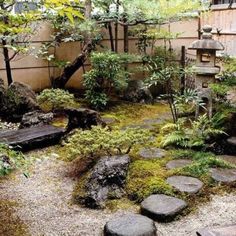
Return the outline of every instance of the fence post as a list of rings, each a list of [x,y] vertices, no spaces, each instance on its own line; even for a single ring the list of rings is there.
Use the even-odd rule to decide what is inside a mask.
[[[184,71],[186,64],[185,62],[186,58],[186,53],[185,46],[182,46],[181,49],[181,59],[180,64],[181,62],[181,67]],[[182,73],[181,77],[181,81],[180,88],[181,86],[180,90],[181,88],[181,94],[183,94],[185,89],[185,73]]]

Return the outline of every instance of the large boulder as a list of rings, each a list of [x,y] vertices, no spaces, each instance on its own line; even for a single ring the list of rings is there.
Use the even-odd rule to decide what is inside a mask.
[[[22,129],[22,128],[26,128],[38,126],[49,124],[51,123],[54,117],[54,114],[52,112],[48,113],[45,113],[41,111],[31,111],[33,112],[29,112],[23,115],[19,128]]]
[[[153,97],[149,89],[143,87],[143,82],[139,80],[130,80],[127,88],[124,92],[124,100],[136,103],[152,103],[153,101]]]
[[[100,125],[104,126],[105,124],[102,119],[99,113],[95,111],[90,109],[78,108],[67,108],[62,111],[68,116],[69,121],[68,122],[67,131],[69,132],[74,129],[76,128],[89,129],[93,126]]]
[[[3,105],[1,108],[1,113],[3,117],[7,120],[12,121],[20,121],[22,117],[25,113],[39,109],[39,107],[36,101],[36,95],[32,89],[27,85],[22,83],[17,82],[13,82],[5,92],[4,96],[3,97]]]
[[[126,180],[127,173],[130,160],[129,155],[122,155],[124,156],[119,156],[105,157],[101,158],[92,170],[90,175],[87,180],[84,187],[84,192],[83,196],[75,196],[77,201],[87,207],[92,208],[103,208],[107,199],[117,199],[122,197],[124,193],[124,187]]]

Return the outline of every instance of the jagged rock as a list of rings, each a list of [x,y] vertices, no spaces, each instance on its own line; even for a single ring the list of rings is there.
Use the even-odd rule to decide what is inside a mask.
[[[193,194],[197,193],[203,186],[203,182],[202,182],[196,178],[185,176],[172,176],[166,179],[168,184],[182,192]]]
[[[68,108],[63,110],[63,112],[67,115],[69,120],[68,123],[67,130],[68,132],[76,128],[88,129],[92,127],[93,126],[100,125],[104,126],[105,124],[102,120],[102,119],[98,112],[97,112],[93,110],[81,108],[78,109],[74,108]]]
[[[182,212],[182,210],[186,208],[188,204],[184,201],[180,199],[173,197],[161,194],[156,194],[150,196],[144,200],[141,204],[141,213],[146,216],[154,220],[161,221],[168,221],[172,220],[175,216]]]
[[[236,169],[227,169],[217,168],[213,168],[209,171],[211,171],[211,175],[213,179],[219,182],[224,183],[231,183],[236,181]]]
[[[19,127],[20,129],[25,128],[31,127],[44,125],[49,124],[52,122],[54,115],[54,114],[50,112],[51,113],[45,113],[41,111],[35,111],[31,112],[24,114]]]
[[[197,230],[197,235],[200,236],[236,236],[236,225],[230,225],[228,226],[218,227],[202,229],[198,231]]]
[[[104,228],[104,236],[157,236],[157,230],[154,221],[144,216],[143,216],[136,214],[127,214],[129,215],[125,215],[118,217],[117,217],[107,222]]]
[[[105,157],[101,158],[92,170],[90,176],[85,184],[85,194],[82,196],[76,196],[76,199],[82,204],[90,208],[103,208],[107,199],[114,199],[121,198],[124,193],[124,186],[126,179],[130,159],[128,155],[122,155],[124,156],[119,156]]]
[[[177,160],[173,160],[167,163],[166,167],[168,168],[166,169],[170,169],[181,168],[192,164],[192,160],[184,159],[179,159]]]
[[[17,82],[13,82],[8,88],[5,92],[3,98],[3,105],[0,109],[1,109],[1,115],[6,119],[9,121],[20,121],[22,117],[25,113],[39,109],[39,107],[36,101],[36,95],[32,89],[27,85],[22,83]]]
[[[145,159],[149,159],[162,158],[166,155],[165,150],[157,148],[144,148],[140,150],[139,153],[140,156]]]
[[[129,83],[128,87],[124,93],[124,98],[127,102],[128,101],[136,103],[151,103],[153,102],[153,98],[151,93],[149,89],[143,87],[143,82],[139,80],[130,80]]]

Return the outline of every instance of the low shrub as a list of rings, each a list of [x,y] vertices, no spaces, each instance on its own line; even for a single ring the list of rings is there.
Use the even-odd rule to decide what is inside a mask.
[[[74,95],[69,93],[70,92],[60,89],[44,89],[37,97],[37,101],[39,104],[42,110],[47,111],[51,111],[57,109],[61,109],[67,107],[73,106],[75,103]]]

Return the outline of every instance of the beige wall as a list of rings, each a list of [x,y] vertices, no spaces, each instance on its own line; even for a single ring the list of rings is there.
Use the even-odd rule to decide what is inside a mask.
[[[34,90],[39,91],[47,87],[50,87],[50,83],[48,63],[42,59],[38,59],[33,56],[18,56],[12,63],[12,71],[14,80],[29,84]],[[214,28],[214,37],[225,45],[226,53],[236,56],[236,9],[226,10],[221,10],[217,9],[206,15],[202,16],[201,25],[208,24],[212,25]],[[182,46],[188,47],[192,41],[198,39],[198,34],[199,22],[197,18],[180,22],[172,23],[170,27],[171,32],[181,33],[178,39],[172,40],[171,41],[172,46],[179,54]],[[72,61],[80,52],[81,44],[78,42],[62,44],[56,51],[56,56],[60,59]],[[49,41],[50,39],[51,30],[49,24],[38,24],[37,31],[32,39],[33,41],[32,45],[36,48],[40,47],[41,41]],[[82,68],[77,71],[67,85],[69,87],[81,88],[81,83],[83,72]],[[129,41],[129,51],[132,53],[137,53],[136,42],[137,44],[137,39],[131,37]],[[6,79],[5,67],[2,55],[0,53],[0,78]],[[123,28],[119,28],[119,51],[123,52]],[[110,48],[107,31],[104,31],[104,39],[102,43],[105,47]],[[191,58],[195,58],[195,52],[191,50],[187,50],[187,56]],[[54,69],[55,76],[60,74],[60,70],[56,69],[50,68],[51,73]],[[156,45],[164,45],[164,40],[158,40]],[[89,62],[87,62],[85,66],[86,71],[90,69]],[[140,73],[134,76],[137,78],[142,78],[142,74]],[[222,34],[216,34],[218,28]],[[162,27],[168,27],[167,25]]]

